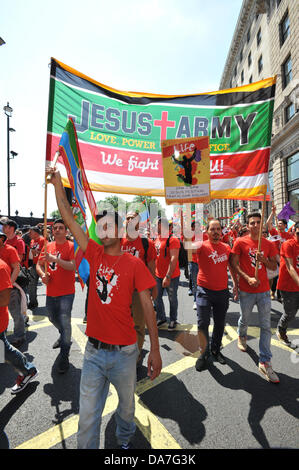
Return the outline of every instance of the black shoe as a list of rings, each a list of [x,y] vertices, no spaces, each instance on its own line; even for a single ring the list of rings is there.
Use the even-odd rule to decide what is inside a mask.
[[[224,356],[223,356],[221,352],[211,351],[211,353],[214,359],[221,364],[225,365],[226,364],[226,360]]]
[[[157,326],[158,328],[166,323],[166,320],[157,320]]]
[[[60,342],[61,344],[60,338],[53,344],[52,348],[55,349],[59,348],[60,346]]]
[[[30,302],[28,305],[28,309],[33,310],[38,307],[38,303],[36,302],[37,303]]]
[[[22,345],[25,341],[25,337],[17,339],[16,339],[9,341],[11,345],[12,345],[17,348],[18,347]]]
[[[61,374],[65,373],[69,368],[69,359],[67,358],[61,358],[58,365],[58,372]]]
[[[195,367],[198,372],[199,370],[199,372],[205,369],[207,365],[207,357],[206,355],[202,355],[197,359]]]

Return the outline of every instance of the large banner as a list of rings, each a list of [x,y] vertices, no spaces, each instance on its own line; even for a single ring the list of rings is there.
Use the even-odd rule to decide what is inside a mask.
[[[106,192],[155,196],[165,196],[164,187],[161,145],[162,140],[205,136],[209,136],[210,148],[211,198],[230,199],[244,199],[266,193],[267,186],[275,87],[275,78],[270,78],[238,88],[190,95],[158,95],[145,93],[123,92],[99,83],[55,59],[51,59],[51,73],[50,80],[46,159],[51,162],[59,145],[59,141],[69,117],[75,122],[83,163],[91,190]],[[62,159],[58,160],[65,185],[69,186]]]

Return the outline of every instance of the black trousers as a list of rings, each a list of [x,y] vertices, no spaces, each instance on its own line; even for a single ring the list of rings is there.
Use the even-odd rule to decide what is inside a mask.
[[[229,304],[229,293],[228,289],[217,291],[211,290],[197,285],[196,299],[198,324],[198,330],[201,330],[206,336],[209,345],[209,331],[208,331],[210,323],[211,315],[213,315],[214,326],[211,341],[211,350],[216,353],[220,351],[221,343],[224,331],[225,323],[225,319]],[[208,345],[206,351],[208,353]]]

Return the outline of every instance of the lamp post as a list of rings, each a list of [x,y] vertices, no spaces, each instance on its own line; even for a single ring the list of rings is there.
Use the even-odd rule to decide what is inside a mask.
[[[7,115],[7,189],[8,209],[8,217],[10,217],[10,187],[15,185],[15,183],[11,184],[10,181],[10,132],[16,131],[12,128],[10,128],[10,118],[12,117],[12,113],[13,109],[9,106],[8,102],[7,105],[3,107],[6,117]],[[12,158],[17,155],[16,152],[11,152],[12,154]]]

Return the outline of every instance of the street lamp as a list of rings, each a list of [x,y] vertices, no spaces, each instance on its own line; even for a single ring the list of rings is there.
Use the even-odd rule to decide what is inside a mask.
[[[10,188],[11,186],[15,186],[15,183],[10,183],[10,158],[13,158],[17,155],[17,153],[12,151],[10,152],[10,132],[14,132],[16,130],[12,128],[11,128],[9,124],[9,121],[12,116],[13,109],[9,106],[9,102],[3,109],[7,118],[7,188],[8,210],[8,217],[10,217]],[[10,157],[10,153],[11,153],[12,157]]]

